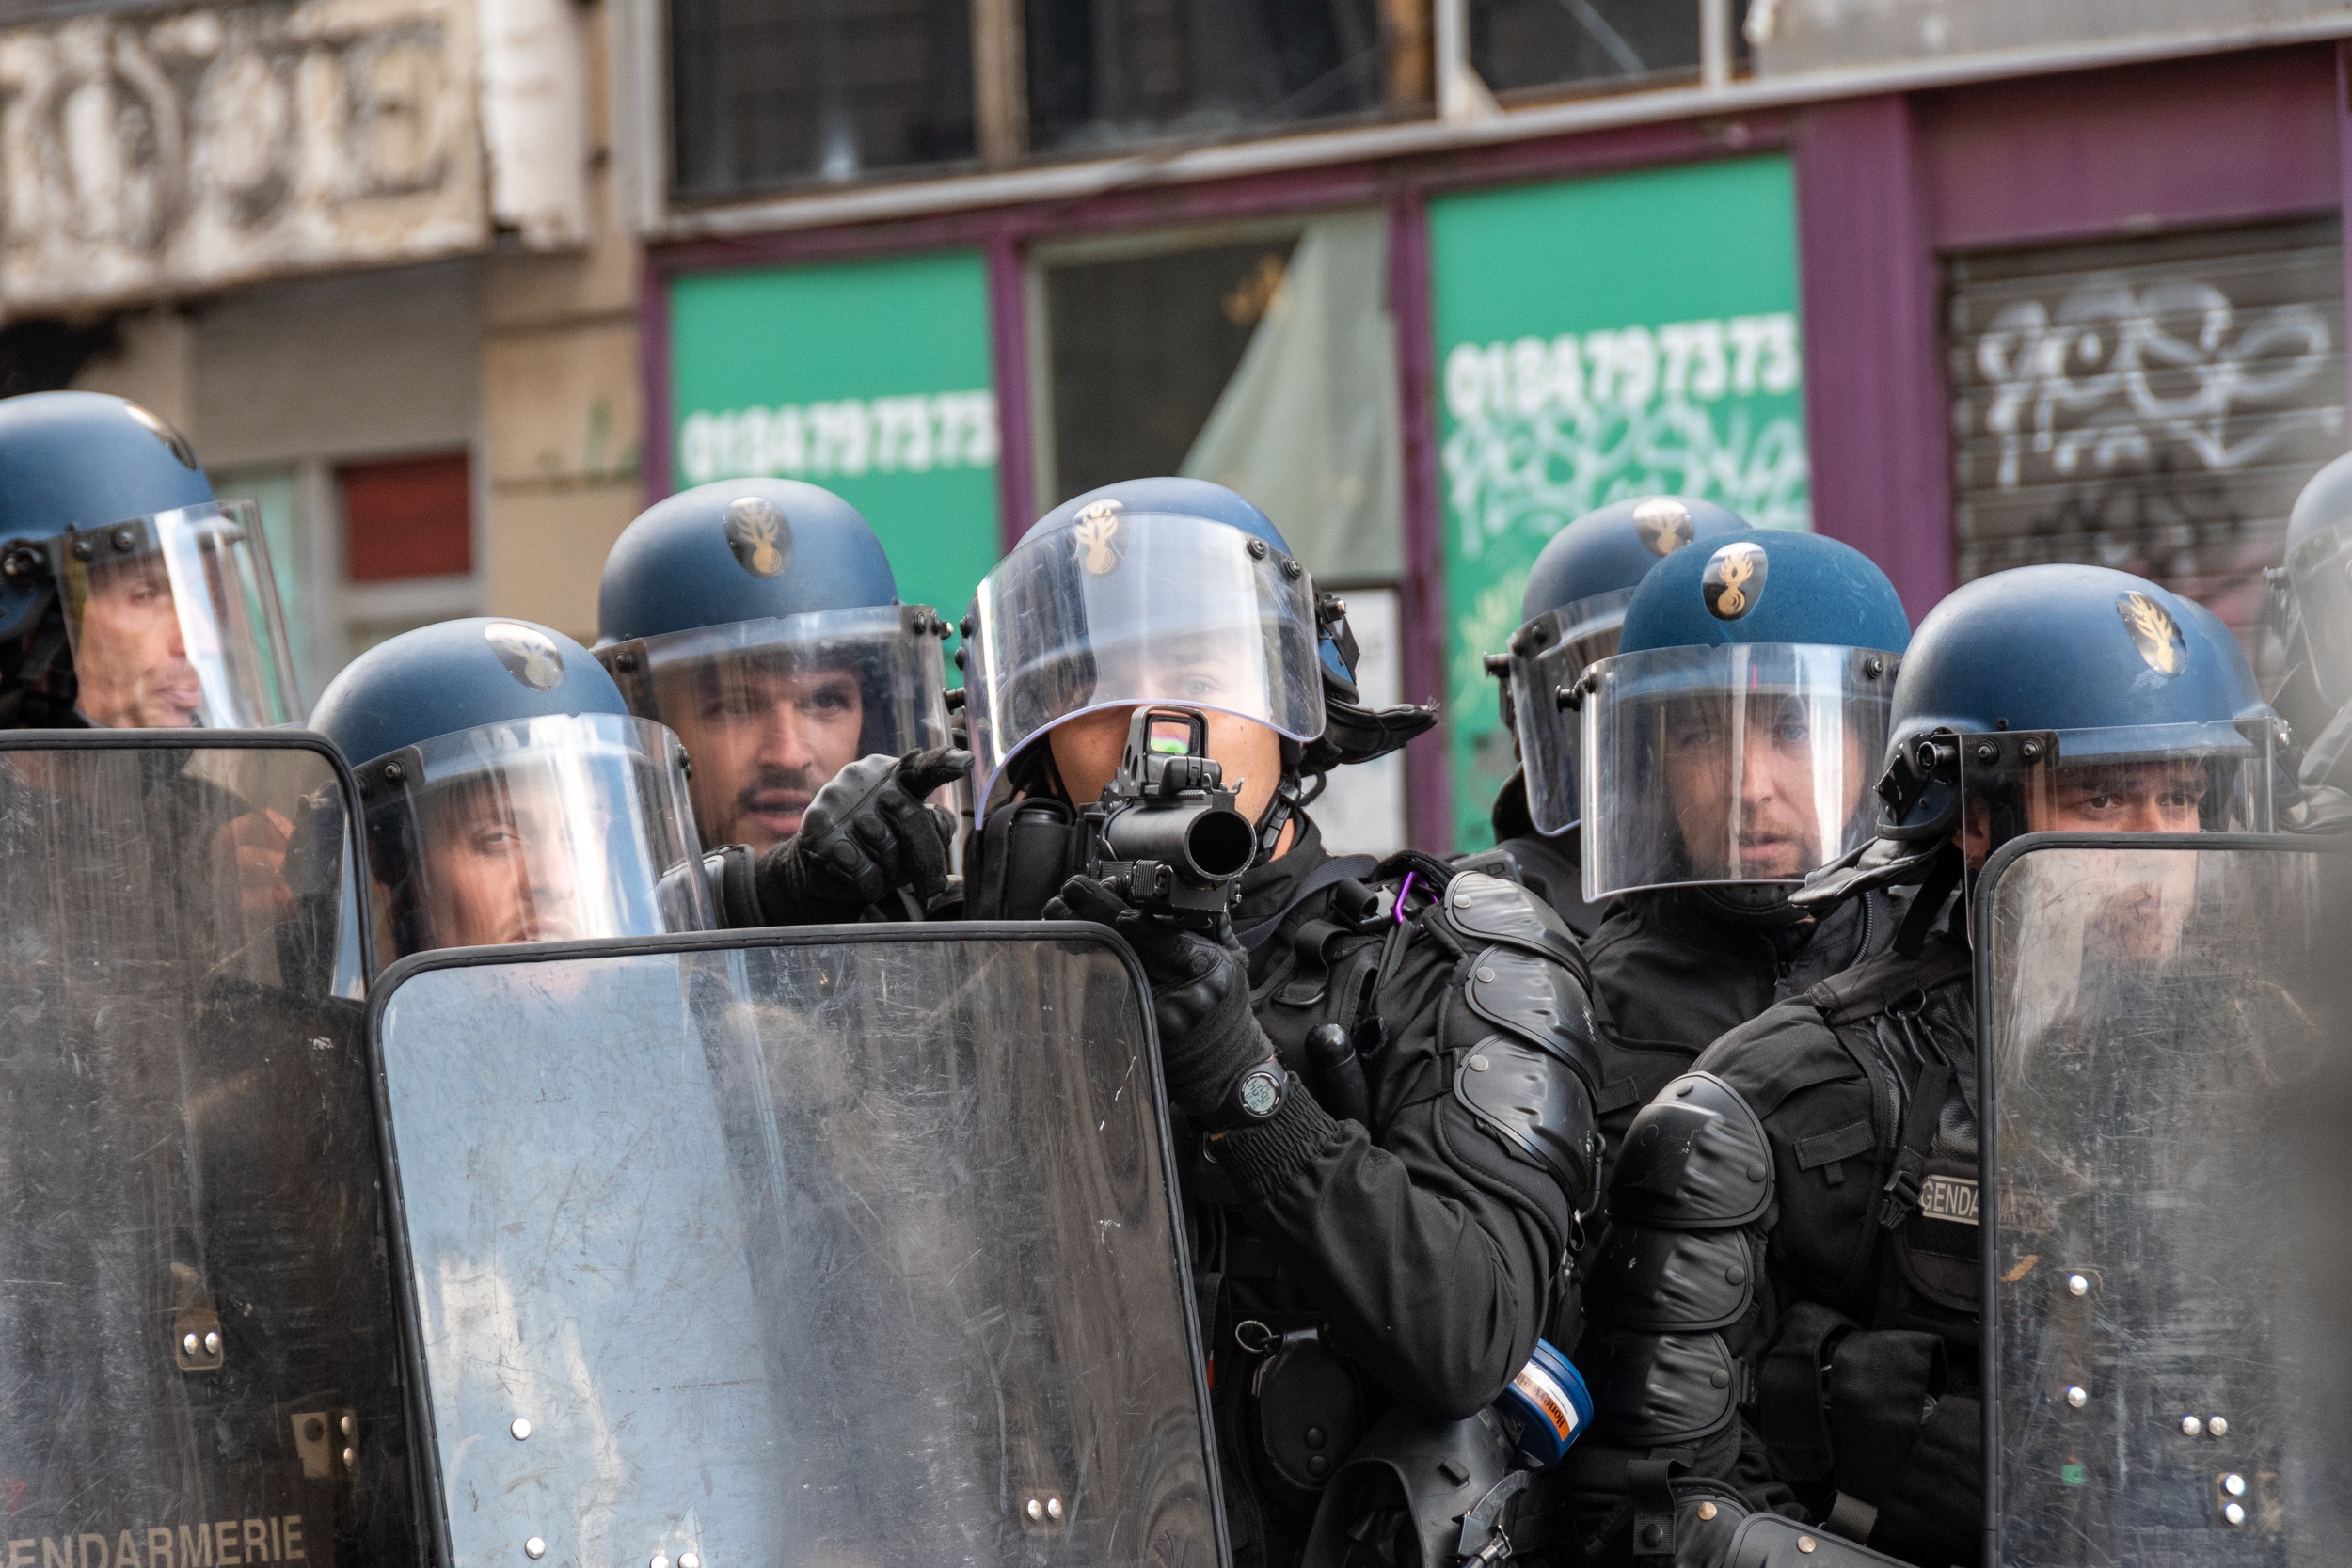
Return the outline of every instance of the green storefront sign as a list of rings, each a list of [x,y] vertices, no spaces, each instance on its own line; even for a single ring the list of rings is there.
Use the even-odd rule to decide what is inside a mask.
[[[1446,539],[1449,712],[1458,847],[1489,845],[1488,809],[1515,763],[1482,656],[1502,649],[1517,624],[1531,562],[1552,534],[1583,513],[1623,497],[1663,492],[1718,499],[1761,527],[1809,527],[1809,480],[1804,430],[1792,192],[1788,160],[1775,155],[1446,198],[1430,204]]]
[[[931,604],[955,621],[998,553],[997,422],[991,371],[984,260],[977,252],[960,251],[888,260],[736,271],[682,277],[669,284],[674,481],[679,488],[754,474],[805,480],[838,493],[866,515],[890,555],[902,601]]]

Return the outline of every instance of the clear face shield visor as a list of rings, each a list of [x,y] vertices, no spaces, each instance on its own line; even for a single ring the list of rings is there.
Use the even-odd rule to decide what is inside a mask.
[[[393,958],[430,948],[648,936],[714,927],[716,920],[703,878],[681,745],[665,728],[645,720],[610,714],[546,717],[477,727],[373,759],[358,769],[382,953]]]
[[[2341,524],[2307,538],[2287,559],[2285,567],[2293,592],[2291,629],[2299,632],[2315,684],[2326,702],[2338,709],[2352,700],[2352,527]]]
[[[304,715],[257,502],[233,499],[183,508],[97,529],[69,531],[49,543],[50,566],[58,589],[76,675],[76,708],[91,723],[103,728],[257,728],[297,723]]]
[[[1615,656],[1595,664],[1581,680],[1582,854],[1588,900],[1647,888],[1702,884],[1799,884],[1811,873],[1874,836],[1876,798],[1868,793],[1883,770],[1897,655],[1822,644],[1740,644],[1653,650]]]
[[[1962,839],[1971,870],[1979,870],[1993,851],[2024,833],[2267,833],[2275,830],[2277,722],[2268,719],[2054,732],[2005,732],[1960,736]],[[2203,881],[2227,871],[2230,857],[2184,854],[2175,848],[2108,847],[2060,856],[2029,856],[2001,880],[2000,899],[2031,905],[2053,950],[2037,958],[2036,965],[2058,975],[2076,976],[2099,966],[2169,964],[2180,954],[2194,913],[2217,896]]]
[[[1151,704],[1227,713],[1266,725],[1295,742],[1311,741],[1325,727],[1313,585],[1302,564],[1237,529],[1189,516],[1103,511],[1027,539],[985,578],[973,603],[965,674],[977,799],[981,808],[1007,765],[1025,744],[1079,714]]]
[[[1539,832],[1554,836],[1579,825],[1581,810],[1577,765],[1581,750],[1581,724],[1566,700],[1588,667],[1616,653],[1626,609],[1636,590],[1628,587],[1569,603],[1524,625],[1511,641],[1508,668],[1514,726],[1519,747],[1531,817]]]
[[[852,761],[876,752],[894,756],[950,743],[942,643],[947,626],[927,606],[881,606],[736,623],[602,646],[595,651],[635,714],[674,730],[692,761],[690,784],[695,816],[709,848],[735,842],[761,848],[790,835],[816,792]]]
[[[2270,832],[2280,782],[2276,764],[2277,721],[2263,719],[2066,731],[2006,732],[1959,736],[1963,840],[1972,866],[2010,839],[2027,832]]]

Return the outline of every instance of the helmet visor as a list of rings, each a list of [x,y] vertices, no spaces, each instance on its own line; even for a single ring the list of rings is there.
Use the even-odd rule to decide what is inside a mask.
[[[1959,737],[1964,838],[1973,863],[2011,838],[2026,832],[2266,832],[2274,830],[2278,780],[2275,757],[2276,721],[2265,719],[2059,731],[1988,733]]]
[[[2302,638],[2313,678],[2324,699],[2337,708],[2352,701],[2352,529],[2340,525],[2309,537],[2287,558],[2286,566],[2294,595],[2293,619]]]
[[[1217,710],[1265,724],[1295,741],[1311,741],[1325,727],[1313,584],[1301,564],[1239,529],[1183,515],[1107,512],[1077,519],[1027,539],[983,579],[973,606],[966,674],[977,800],[983,802],[1014,752],[1053,727],[1083,713],[1153,704]]]
[[[258,504],[250,499],[196,505],[59,537],[51,547],[77,681],[76,709],[92,723],[103,728],[260,728],[298,722],[302,710]]]
[[[762,848],[797,832],[802,814],[819,789],[850,762],[872,753],[898,755],[950,742],[939,621],[930,608],[891,606],[850,609],[729,624],[600,647],[596,654],[613,675],[633,713],[674,730],[692,761],[689,783],[696,818],[709,848],[736,842]]]
[[[1515,721],[1532,819],[1539,832],[1553,836],[1577,826],[1581,816],[1577,765],[1581,736],[1575,714],[1562,705],[1561,693],[1573,687],[1588,667],[1615,654],[1626,609],[1635,590],[1625,588],[1578,600],[1529,622],[1513,639],[1509,667]]]
[[[491,724],[445,736],[370,762],[359,770],[383,950],[396,957],[430,948],[658,935],[714,927],[686,785],[682,747],[667,730],[641,718],[596,714],[545,717]]]
[[[1792,884],[1872,836],[1875,799],[1867,792],[1882,771],[1898,657],[1883,652],[1810,643],[1675,647],[1613,656],[1587,672],[1582,706],[1582,850],[1588,899],[1647,888],[1725,883]]]

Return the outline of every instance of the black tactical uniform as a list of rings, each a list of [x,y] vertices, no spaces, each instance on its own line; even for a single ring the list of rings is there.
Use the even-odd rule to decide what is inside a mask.
[[[977,809],[962,895],[969,918],[1094,920],[1124,935],[1150,979],[1161,1077],[1174,1113],[1236,1561],[1245,1568],[1445,1562],[1484,1549],[1536,1556],[1547,1534],[1544,1503],[1510,1467],[1509,1424],[1490,1408],[1525,1367],[1539,1335],[1563,1350],[1575,1332],[1571,1259],[1597,1188],[1591,1010],[1572,934],[1542,901],[1506,879],[1463,873],[1422,853],[1333,862],[1304,812],[1316,775],[1391,752],[1436,721],[1426,708],[1365,709],[1352,678],[1356,648],[1338,597],[1318,593],[1270,521],[1240,497],[1198,481],[1146,479],[1074,499],[1041,521],[979,587],[965,647]],[[1178,763],[1153,726],[1171,716],[1189,724],[1184,775],[1206,802],[1226,786],[1197,708],[1203,703],[1281,738],[1277,786],[1248,825],[1258,853],[1239,882],[1233,945],[1176,915],[1136,872],[1157,855],[1111,870],[1108,828],[1080,819],[1048,737],[1071,718],[1117,712],[1129,733],[1121,768],[1131,785]]]
[[[1742,1508],[1827,1521],[1825,1528],[1930,1568],[1974,1560],[1979,1544],[1981,1453],[1978,1374],[1977,1086],[1971,965],[1965,945],[1947,929],[1931,937],[1918,958],[1889,952],[1819,982],[1717,1041],[1639,1116],[1608,1190],[1610,1227],[1585,1278],[1588,1326],[1576,1356],[1597,1400],[1594,1437],[1569,1456],[1590,1560],[1708,1562]],[[1664,1460],[1712,1485],[1668,1480]]]
[[[1234,927],[1251,954],[1252,1002],[1259,1022],[1299,1084],[1270,1121],[1212,1140],[1178,1129],[1188,1151],[1183,1177],[1226,1478],[1225,1499],[1238,1564],[1296,1562],[1323,1487],[1385,1413],[1397,1409],[1451,1421],[1479,1417],[1526,1361],[1539,1334],[1565,1344],[1576,1332],[1570,1260],[1596,1190],[1590,1017],[1574,942],[1554,913],[1518,886],[1406,852],[1381,863],[1330,859],[1303,815],[1291,851],[1247,873]],[[1518,1555],[1537,1560],[1565,1524],[1557,1505],[1531,1493],[1505,1523]]]
[[[1601,1074],[1598,1104],[1608,1165],[1613,1169],[1635,1115],[1712,1042],[1772,1006],[1887,949],[1903,915],[1899,896],[1877,893],[1841,904],[1816,922],[1788,908],[1777,890],[1700,887],[1627,894],[1610,901],[1608,917],[1583,945],[1599,1027]]]

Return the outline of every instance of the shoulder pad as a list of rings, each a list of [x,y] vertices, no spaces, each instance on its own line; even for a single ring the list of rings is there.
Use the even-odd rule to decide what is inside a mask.
[[[1503,1036],[1490,1036],[1463,1057],[1455,1077],[1455,1098],[1480,1122],[1506,1143],[1551,1172],[1581,1208],[1596,1188],[1599,1148],[1592,1096],[1581,1075],[1524,1042]]]
[[[1700,1054],[1692,1070],[1706,1072],[1729,1085],[1759,1117],[1772,1118],[1791,1095],[1822,1084],[1844,1080],[1867,1084],[1867,1071],[1836,1025],[1806,998],[1777,1005],[1718,1039]]]
[[[1755,1295],[1754,1266],[1741,1228],[1674,1231],[1612,1224],[1586,1276],[1584,1303],[1588,1318],[1624,1327],[1662,1332],[1715,1329],[1738,1321],[1746,1311]]]
[[[1454,927],[1479,942],[1502,943],[1555,958],[1581,975],[1585,968],[1581,950],[1565,922],[1540,899],[1519,885],[1480,872],[1461,871],[1449,882],[1443,901],[1446,918]]]
[[[1635,1117],[1611,1183],[1608,1198],[1611,1221],[1674,1229],[1708,1228],[1746,1224],[1764,1214],[1773,1192],[1772,1153],[1760,1119],[1736,1089],[1711,1073],[1692,1072],[1674,1081]]]
[[[1595,1062],[1596,1025],[1588,994],[1576,976],[1557,961],[1518,948],[1493,946],[1479,953],[1465,990],[1471,1009],[1486,1022],[1533,1040],[1589,1079],[1588,1086],[1597,1083]]]
[[[1596,1326],[1580,1338],[1575,1360],[1595,1402],[1595,1436],[1613,1447],[1691,1443],[1724,1429],[1733,1418],[1739,1398],[1737,1371],[1727,1344],[1715,1333],[1652,1335]]]

